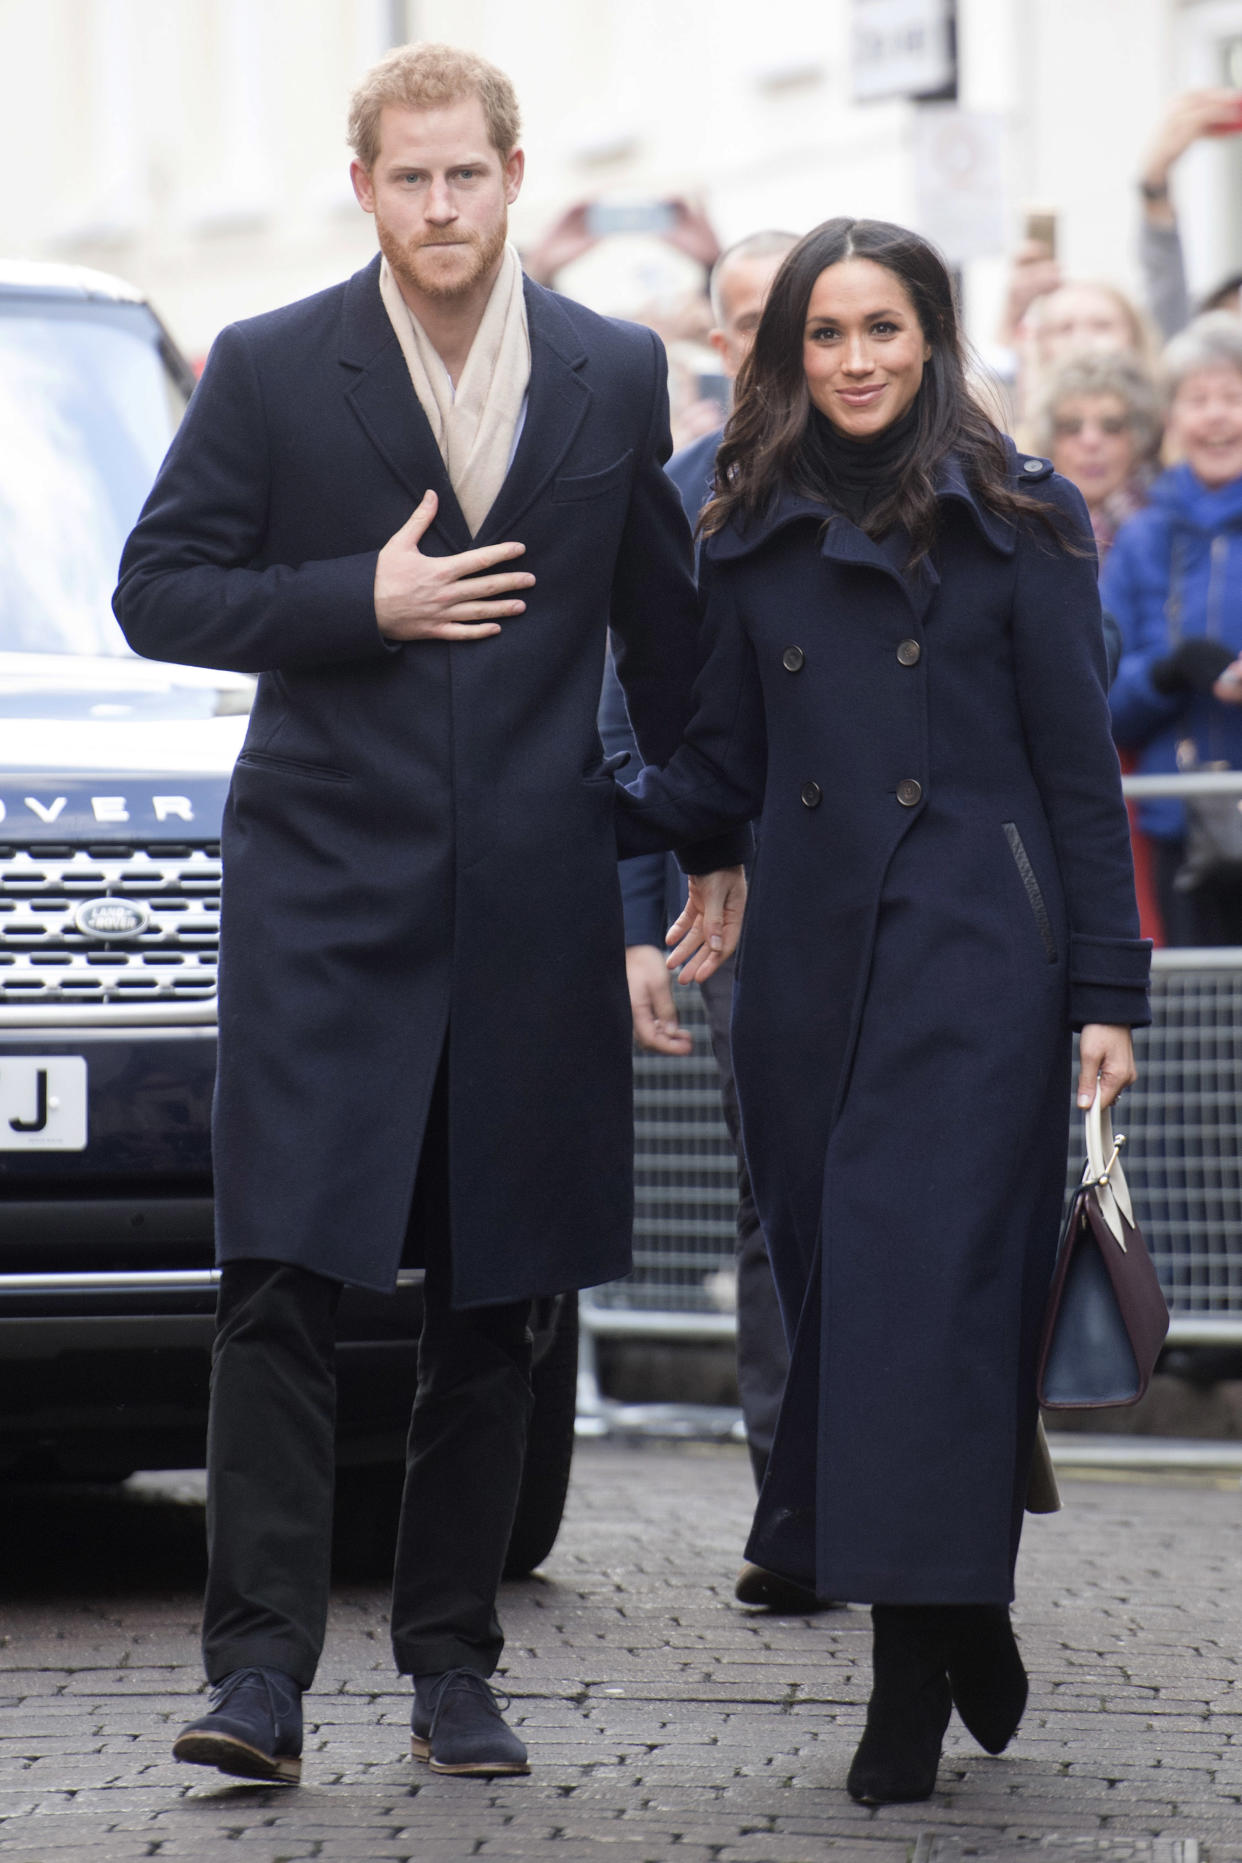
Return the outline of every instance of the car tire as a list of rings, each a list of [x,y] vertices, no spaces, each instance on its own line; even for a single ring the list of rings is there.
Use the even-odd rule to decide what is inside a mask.
[[[556,1332],[549,1348],[532,1370],[534,1399],[522,1485],[503,1574],[510,1579],[527,1577],[549,1554],[559,1533],[567,1495],[574,1448],[577,1387],[579,1318],[577,1292],[562,1296]]]

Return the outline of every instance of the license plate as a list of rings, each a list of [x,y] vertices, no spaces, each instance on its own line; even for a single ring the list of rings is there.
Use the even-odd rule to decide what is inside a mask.
[[[0,1057],[0,1151],[81,1151],[87,1144],[87,1065],[83,1057]]]

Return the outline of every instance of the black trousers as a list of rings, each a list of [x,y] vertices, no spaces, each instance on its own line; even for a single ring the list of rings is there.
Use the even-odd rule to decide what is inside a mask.
[[[209,1681],[245,1665],[273,1666],[309,1688],[322,1650],[328,1605],[332,1524],[336,1394],[334,1348],[340,1284],[276,1260],[227,1263],[222,1272],[212,1373],[208,1444],[208,1574],[202,1646]],[[517,1503],[531,1404],[529,1302],[456,1310],[451,1305],[451,1251],[448,1220],[446,1103],[442,1075],[433,1101],[411,1210],[410,1227],[426,1269],[424,1311],[394,1573],[391,1624],[395,1662],[401,1673],[431,1674],[456,1666],[492,1674],[504,1643],[495,1603]]]
[[[745,1161],[729,1036],[735,960],[731,958],[700,986],[721,1085],[724,1111],[738,1161],[738,1202],[736,1244],[737,1292],[737,1369],[740,1399],[749,1451],[757,1485],[761,1483],[770,1452],[788,1370],[789,1354],[771,1268]]]

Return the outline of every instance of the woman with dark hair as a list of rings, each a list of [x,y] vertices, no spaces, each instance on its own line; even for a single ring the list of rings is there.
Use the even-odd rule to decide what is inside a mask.
[[[803,238],[777,274],[720,450],[715,493],[703,517],[704,659],[694,720],[676,758],[618,793],[621,854],[690,841],[757,817],[760,841],[734,1005],[733,1044],[747,1155],[792,1349],[789,1383],[746,1556],[818,1593],[873,1605],[874,1687],[847,1789],[865,1803],[928,1797],[952,1706],[988,1751],[1001,1751],[1017,1727],[1028,1691],[1007,1608],[1036,1432],[1035,1356],[1063,1201],[1072,1029],[1082,1030],[1078,1101],[1111,1100],[1134,1077],[1130,1026],[1147,1021],[1148,946],[1138,937],[1127,826],[1109,728],[1094,556],[1081,497],[1040,459],[1023,459],[968,395],[950,280],[936,252],[916,235],[883,223],[834,219]],[[734,938],[733,926],[706,923],[695,883],[673,958],[714,965]]]

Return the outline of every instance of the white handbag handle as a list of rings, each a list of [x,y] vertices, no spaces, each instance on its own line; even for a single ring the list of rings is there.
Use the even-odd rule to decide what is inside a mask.
[[[1097,1084],[1095,1097],[1084,1115],[1087,1164],[1082,1181],[1096,1184],[1100,1211],[1111,1232],[1123,1250],[1126,1246],[1123,1220],[1134,1227],[1133,1207],[1120,1157],[1121,1148],[1125,1143],[1124,1135],[1114,1140],[1110,1108],[1102,1106],[1100,1089]]]

